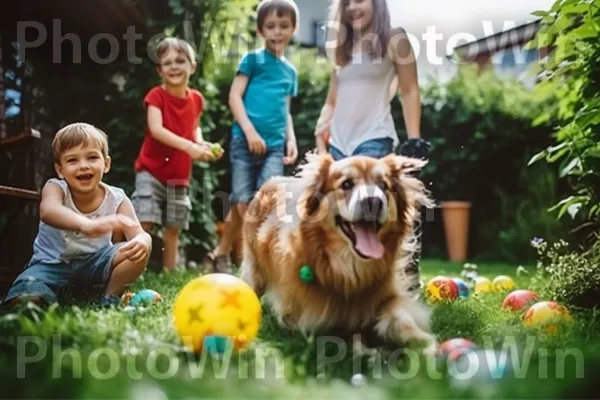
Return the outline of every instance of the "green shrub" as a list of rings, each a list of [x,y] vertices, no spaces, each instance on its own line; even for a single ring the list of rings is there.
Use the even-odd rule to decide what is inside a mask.
[[[537,101],[532,93],[516,82],[488,71],[480,73],[474,68],[466,66],[446,85],[433,82],[423,88],[422,133],[432,144],[430,161],[421,176],[430,189],[436,201],[451,200],[468,200],[472,202],[469,247],[469,259],[491,259],[518,262],[534,261],[535,255],[528,246],[532,235],[550,234],[552,238],[563,229],[564,223],[552,223],[542,210],[548,207],[559,198],[561,192],[555,181],[542,171],[527,171],[527,161],[531,156],[551,143],[550,122],[532,127],[532,122],[548,105],[544,102]],[[445,248],[441,214],[432,222],[428,222],[424,228],[425,256],[435,248]],[[404,128],[399,108],[395,106],[396,126]],[[542,177],[550,186],[544,187],[536,181]]]
[[[557,130],[554,136],[555,142],[532,157],[531,163],[543,160],[549,163],[560,162],[558,175],[569,183],[571,189],[553,208],[559,217],[568,216],[579,221],[583,239],[587,241],[586,246],[590,246],[598,238],[595,234],[600,228],[600,152],[600,43],[598,39],[598,27],[600,23],[600,10],[598,3],[585,0],[557,0],[549,11],[537,13],[542,19],[537,46],[542,47],[551,45],[555,48],[552,53],[542,65],[545,77],[538,86],[536,92],[540,99],[553,99],[552,106],[537,118],[536,122],[543,123],[551,119],[558,119]]]
[[[583,251],[573,248],[565,240],[560,240],[551,244],[541,239],[536,239],[531,243],[536,249],[539,257],[537,266],[538,272],[532,280],[532,288],[538,291],[542,297],[578,307],[596,307],[600,305],[600,240],[596,242],[590,249]]]

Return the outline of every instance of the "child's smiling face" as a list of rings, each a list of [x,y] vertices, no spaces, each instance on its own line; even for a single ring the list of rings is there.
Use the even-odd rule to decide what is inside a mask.
[[[354,31],[363,32],[367,30],[371,25],[373,17],[373,0],[343,0],[344,12],[344,16],[347,23],[351,25]]]
[[[171,48],[169,48],[160,59],[160,63],[158,69],[159,74],[167,86],[175,87],[179,87],[188,85],[190,76],[194,73],[196,66],[188,58],[184,52]]]
[[[286,14],[279,15],[275,10],[265,17],[262,27],[260,27],[259,32],[264,38],[267,49],[278,56],[283,54],[286,47],[289,43],[295,32],[295,27],[291,16]]]
[[[100,148],[92,144],[86,145],[83,144],[66,150],[61,154],[59,163],[55,165],[56,170],[59,177],[65,180],[72,191],[81,194],[88,194],[96,190],[105,173],[110,169],[110,158],[105,158]]]

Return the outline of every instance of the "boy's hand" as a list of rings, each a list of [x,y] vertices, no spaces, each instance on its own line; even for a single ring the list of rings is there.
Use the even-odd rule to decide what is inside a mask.
[[[246,136],[248,143],[249,148],[251,152],[258,155],[263,155],[266,151],[266,144],[262,138],[258,134],[255,130],[254,132],[247,133]]]
[[[135,221],[131,220],[130,218],[123,215],[111,215],[93,219],[89,219],[81,226],[80,231],[87,236],[93,237],[102,236],[106,234],[111,233],[116,230],[122,230],[127,227],[132,227],[136,225]]]
[[[216,158],[208,145],[204,143],[201,144],[197,143],[193,143],[188,150],[188,153],[194,161],[205,161],[207,162],[215,160]]]
[[[150,246],[148,242],[143,239],[140,235],[137,235],[126,244],[122,246],[119,250],[127,259],[135,263],[143,261],[150,253]]]
[[[215,160],[220,159],[223,155],[224,154],[224,150],[222,147],[220,143],[207,143]]]
[[[285,165],[290,165],[295,163],[298,155],[298,152],[296,142],[292,140],[291,140],[287,142],[287,154],[284,158],[283,160]]]

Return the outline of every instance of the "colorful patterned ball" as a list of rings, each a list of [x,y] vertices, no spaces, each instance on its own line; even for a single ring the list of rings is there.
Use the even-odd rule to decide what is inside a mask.
[[[508,294],[503,301],[502,306],[503,309],[508,309],[514,311],[519,311],[529,307],[538,301],[538,297],[536,293],[532,291],[528,290],[521,289],[519,290],[515,290]]]
[[[463,338],[452,338],[454,339],[449,339],[441,343],[439,350],[440,354],[447,357],[450,361],[455,361],[458,357],[466,352],[476,348],[476,345],[471,341],[467,339]]]
[[[482,293],[491,292],[492,290],[492,285],[489,279],[485,277],[479,276],[475,278],[474,283],[474,293]]]
[[[157,292],[153,290],[149,289],[145,289],[140,291],[133,296],[129,302],[129,305],[133,306],[148,305],[154,304],[162,301],[162,296]]]
[[[470,295],[470,290],[466,282],[463,280],[459,278],[453,278],[453,280],[457,286],[458,288],[459,296],[462,298],[466,298]]]
[[[500,276],[495,277],[493,281],[492,280],[493,289],[497,292],[501,292],[513,290],[516,286],[513,280],[513,279],[508,276],[504,275],[500,275]]]
[[[450,278],[445,276],[436,276],[429,281],[426,288],[426,294],[430,301],[435,302],[445,301],[446,302],[451,302],[455,300],[459,295],[459,291],[458,287],[454,281]]]
[[[523,317],[524,324],[529,327],[535,327],[544,329],[548,333],[552,335],[556,334],[560,325],[563,323],[572,321],[572,317],[567,309],[563,306],[554,301],[543,301],[534,304],[527,310]]]
[[[239,278],[228,274],[215,273],[202,276],[191,281],[180,290],[173,304],[174,323],[177,331],[186,347],[195,352],[200,352],[204,350],[222,353],[230,344],[235,350],[240,350],[250,343],[257,335],[261,323],[262,313],[260,301],[252,288]]]

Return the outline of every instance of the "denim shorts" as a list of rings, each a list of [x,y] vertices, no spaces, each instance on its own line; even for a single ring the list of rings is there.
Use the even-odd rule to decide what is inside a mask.
[[[189,228],[189,224],[192,205],[188,192],[188,187],[179,185],[166,185],[161,182],[150,173],[146,171],[141,171],[136,174],[135,183],[135,190],[131,197],[131,200],[138,218],[142,223],[147,222],[156,224],[185,230]]]
[[[5,302],[17,297],[28,297],[39,296],[49,304],[72,297],[80,297],[85,298],[102,294],[110,279],[113,261],[120,247],[127,242],[123,242],[113,245],[108,245],[99,251],[84,258],[75,259],[70,262],[48,262],[32,259],[21,273],[15,280],[7,295]]]
[[[353,152],[352,156],[359,155],[363,155],[378,158],[382,158],[394,152],[393,140],[388,137],[384,138],[371,139],[360,144]],[[331,145],[329,151],[335,161],[348,157],[349,156],[345,155],[338,149]]]
[[[256,155],[251,152],[245,137],[239,136],[234,136],[231,141],[230,157],[232,172],[232,192],[231,199],[232,203],[249,203],[256,193],[264,183],[272,177],[283,175],[284,169],[284,147],[270,148],[262,155]]]

